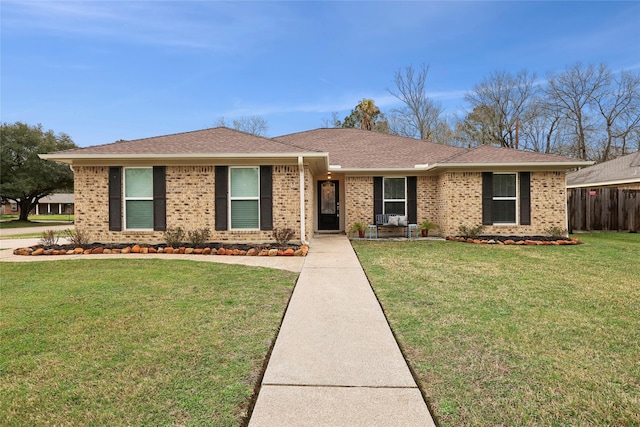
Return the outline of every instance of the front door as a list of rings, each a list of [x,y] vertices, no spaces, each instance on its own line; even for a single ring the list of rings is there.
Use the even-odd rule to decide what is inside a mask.
[[[339,199],[339,185],[338,181],[326,180],[318,182],[318,230],[339,230],[340,226]]]

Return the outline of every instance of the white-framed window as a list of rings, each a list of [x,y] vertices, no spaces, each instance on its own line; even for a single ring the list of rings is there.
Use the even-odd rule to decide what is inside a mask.
[[[517,203],[518,175],[515,173],[494,173],[492,181],[493,191],[492,218],[494,224],[517,224]]]
[[[383,214],[394,214],[402,216],[406,215],[406,177],[383,177]]]
[[[260,171],[259,167],[229,167],[229,213],[230,229],[247,229],[256,230],[260,228]]]
[[[124,193],[125,229],[130,230],[153,230],[153,168],[149,167],[137,167],[133,168],[124,168]]]

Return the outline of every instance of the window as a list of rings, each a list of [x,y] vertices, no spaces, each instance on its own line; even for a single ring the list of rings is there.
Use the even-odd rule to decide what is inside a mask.
[[[406,215],[406,181],[404,177],[400,178],[383,178],[383,214],[394,214],[404,216]]]
[[[260,175],[258,167],[231,167],[229,170],[230,190],[229,194],[230,206],[230,223],[231,229],[260,229]]]
[[[517,175],[514,173],[493,174],[493,190],[492,219],[494,224],[517,224],[516,216],[517,194]]]
[[[154,224],[153,187],[153,168],[125,168],[124,178],[125,220],[125,229],[134,230],[154,230]]]

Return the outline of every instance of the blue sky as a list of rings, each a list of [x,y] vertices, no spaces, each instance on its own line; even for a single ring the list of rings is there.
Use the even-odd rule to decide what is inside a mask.
[[[640,2],[506,2],[335,2],[91,1],[1,1],[1,74],[0,113],[2,122],[22,121],[69,134],[79,147],[213,127],[221,116],[229,121],[242,116],[261,115],[269,122],[269,137],[321,127],[335,110],[344,118],[361,98],[372,98],[384,112],[401,105],[386,90],[393,87],[394,73],[405,66],[429,64],[428,94],[443,105],[449,116],[465,110],[464,94],[494,71],[516,72],[525,68],[542,78],[580,60],[585,64],[606,62],[612,70],[640,70]]]

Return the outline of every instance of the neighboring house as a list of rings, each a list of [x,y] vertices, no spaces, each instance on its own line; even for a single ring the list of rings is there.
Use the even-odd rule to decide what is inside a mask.
[[[565,176],[568,169],[591,164],[568,158],[487,146],[468,149],[355,129],[320,129],[268,139],[221,127],[197,131],[121,142],[42,155],[42,158],[72,164],[75,176],[75,227],[89,233],[92,240],[107,242],[162,242],[164,229],[180,226],[186,229],[209,228],[214,241],[245,242],[269,241],[274,227],[287,227],[296,230],[294,239],[306,241],[316,232],[345,232],[355,221],[373,225],[376,214],[397,214],[407,216],[410,223],[418,223],[427,219],[438,224],[443,235],[457,234],[459,226],[485,225],[485,234],[520,235],[543,234],[548,227],[567,227]]]
[[[583,168],[577,171],[567,174],[567,188],[596,188],[613,187],[621,189],[640,189],[640,151],[635,153],[629,154],[606,162]]]
[[[569,229],[582,231],[601,230],[640,230],[640,151],[605,162],[584,168],[568,174],[567,179],[569,220]]]
[[[38,215],[57,214],[70,215],[74,214],[74,194],[70,193],[60,193],[58,194],[53,194],[42,198],[31,211],[30,215]],[[19,208],[16,202],[10,202],[2,205],[2,215],[19,215]]]

